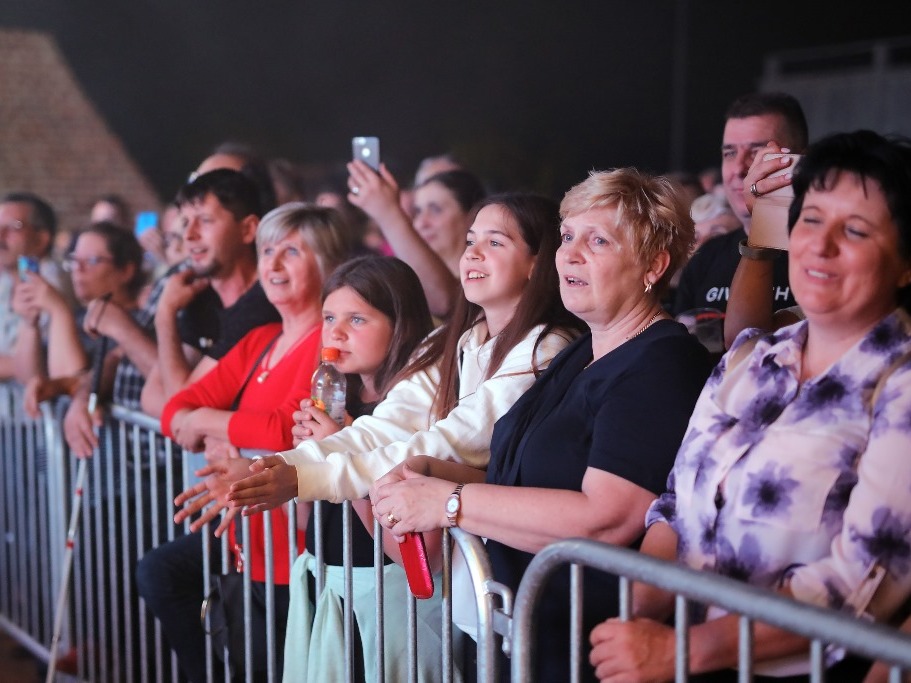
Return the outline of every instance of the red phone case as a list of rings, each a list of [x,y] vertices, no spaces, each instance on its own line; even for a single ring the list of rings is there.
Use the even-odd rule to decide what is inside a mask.
[[[434,590],[433,578],[422,533],[416,533],[408,532],[404,541],[400,542],[400,550],[409,587],[413,595],[419,599],[427,599],[433,596]]]

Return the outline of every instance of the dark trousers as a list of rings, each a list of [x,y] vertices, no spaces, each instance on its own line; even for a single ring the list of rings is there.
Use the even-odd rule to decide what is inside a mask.
[[[205,635],[200,620],[200,609],[203,596],[203,546],[201,533],[190,533],[158,547],[146,554],[137,566],[136,576],[137,588],[150,610],[161,623],[163,633],[176,654],[181,668],[192,683],[206,681]],[[210,566],[212,573],[218,573],[220,566],[219,542],[212,535],[210,545]]]

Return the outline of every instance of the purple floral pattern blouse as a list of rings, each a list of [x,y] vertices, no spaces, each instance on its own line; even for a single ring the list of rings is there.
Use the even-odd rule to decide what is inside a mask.
[[[868,612],[879,619],[890,615],[911,592],[911,362],[903,363],[889,375],[874,406],[869,405],[877,382],[891,364],[911,348],[911,317],[897,310],[882,320],[859,342],[824,373],[799,386],[802,352],[807,336],[806,320],[759,339],[750,354],[728,371],[726,365],[746,340],[760,333],[756,330],[743,331],[710,377],[696,405],[668,483],[669,490],[651,505],[646,523],[670,523],[679,537],[678,560],[691,567],[740,579],[755,585],[774,587],[787,577],[795,598],[822,606]],[[886,571],[870,605],[868,601],[877,585],[871,577],[878,566]]]

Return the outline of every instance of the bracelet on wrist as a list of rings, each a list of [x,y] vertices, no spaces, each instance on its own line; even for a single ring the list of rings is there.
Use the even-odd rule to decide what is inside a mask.
[[[750,246],[745,238],[739,242],[739,252],[742,257],[752,260],[758,260],[765,261],[774,260],[779,253],[779,250],[765,247]]]

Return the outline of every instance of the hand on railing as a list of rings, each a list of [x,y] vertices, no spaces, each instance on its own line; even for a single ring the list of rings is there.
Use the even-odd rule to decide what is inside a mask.
[[[228,498],[232,506],[238,508],[245,507],[242,515],[247,516],[272,509],[297,496],[298,490],[297,471],[295,467],[286,463],[282,457],[275,455],[264,457],[253,462],[249,468],[252,475],[232,485]]]
[[[23,404],[26,414],[35,419],[41,416],[39,404],[65,394],[70,395],[79,381],[81,376],[58,378],[49,378],[42,376],[35,376],[28,380],[24,387]]]
[[[204,477],[203,481],[183,491],[173,500],[176,506],[184,506],[175,514],[174,521],[179,524],[196,513],[202,514],[189,525],[192,531],[199,531],[205,524],[214,520],[223,511],[227,511],[215,531],[215,536],[220,537],[229,527],[231,522],[238,512],[238,508],[230,506],[227,497],[233,483],[242,479],[249,473],[250,460],[243,458],[226,458],[210,464],[196,471],[196,476]]]
[[[624,623],[615,618],[601,623],[592,630],[590,638],[593,647],[589,659],[599,680],[603,683],[607,681],[669,681],[675,678],[675,629],[649,619],[638,619]]]
[[[374,484],[370,492],[375,517],[400,543],[406,533],[430,531],[448,526],[448,519],[445,513],[446,502],[452,492],[453,486],[452,482],[442,479],[429,477],[410,468],[410,459],[392,470]]]
[[[86,397],[77,394],[73,399],[65,415],[63,424],[65,439],[72,453],[79,458],[90,458],[98,444],[98,438],[96,432],[96,427],[100,427],[102,423],[102,410],[98,407],[91,417],[88,412],[88,401]]]

